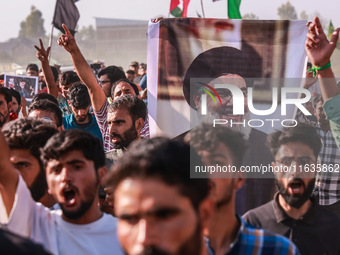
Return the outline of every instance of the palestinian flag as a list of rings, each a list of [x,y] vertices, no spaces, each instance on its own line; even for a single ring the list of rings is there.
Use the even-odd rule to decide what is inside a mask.
[[[170,7],[170,13],[175,17],[187,17],[187,8],[190,1],[191,0],[171,0]]]
[[[332,36],[332,34],[334,31],[334,27],[331,20],[330,21],[328,32],[328,39],[330,40]],[[340,49],[340,40],[339,38],[337,44],[336,48],[339,49]]]

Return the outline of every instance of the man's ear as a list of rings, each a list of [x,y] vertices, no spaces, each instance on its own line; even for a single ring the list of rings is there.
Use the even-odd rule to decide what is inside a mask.
[[[199,211],[199,215],[200,219],[201,227],[204,233],[208,230],[214,215],[215,205],[215,203],[213,199],[209,196],[203,200],[200,204],[198,209]]]
[[[144,126],[144,120],[142,118],[138,118],[135,122],[135,128],[138,133],[139,135],[141,130]]]
[[[9,112],[13,111],[12,110],[13,101],[12,103],[12,101],[8,103],[7,106]]]
[[[106,166],[105,166],[98,168],[98,172],[99,184],[103,185],[101,184],[103,184],[105,180],[104,180],[108,172],[108,170]]]

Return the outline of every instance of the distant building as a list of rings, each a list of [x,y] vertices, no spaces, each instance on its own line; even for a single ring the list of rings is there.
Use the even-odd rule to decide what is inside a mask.
[[[146,62],[147,54],[147,39],[148,21],[115,19],[105,18],[95,18],[97,37],[96,50],[99,59],[105,59],[105,65],[112,65],[122,66],[126,71],[131,61]]]

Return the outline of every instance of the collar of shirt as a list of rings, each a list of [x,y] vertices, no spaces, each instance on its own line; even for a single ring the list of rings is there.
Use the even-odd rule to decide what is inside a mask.
[[[243,219],[238,215],[236,215],[237,218],[240,223],[241,224],[237,234],[234,240],[230,245],[228,250],[227,250],[225,254],[228,254],[232,249],[238,241],[244,229],[245,223]],[[209,237],[204,237],[205,239],[206,246],[208,249],[209,255],[214,255],[215,253],[210,244],[210,240]]]
[[[72,125],[79,126],[79,127],[83,127],[83,128],[92,124],[92,118],[93,118],[91,114],[89,112],[88,115],[90,119],[89,122],[84,124],[80,124],[76,123],[73,113],[71,115],[71,121]]]
[[[273,203],[274,211],[277,222],[278,223],[285,221],[295,221],[295,219],[293,219],[289,216],[286,213],[279,203],[279,192],[277,192],[274,197]],[[314,196],[311,197],[312,204],[306,214],[301,217],[298,221],[300,221],[310,225],[312,225],[316,223],[316,217],[318,205]]]

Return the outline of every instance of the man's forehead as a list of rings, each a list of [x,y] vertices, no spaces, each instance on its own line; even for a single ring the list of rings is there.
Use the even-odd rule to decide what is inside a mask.
[[[225,74],[227,75],[222,75],[213,80],[209,83],[211,86],[215,87],[216,84],[227,84],[236,86],[240,88],[246,88],[246,83],[244,78],[236,74]]]
[[[49,159],[48,161],[48,165],[55,165],[67,163],[76,162],[74,161],[81,162],[91,162],[91,160],[86,159],[82,151],[80,150],[71,150],[61,155],[59,158],[55,159]]]
[[[185,206],[188,205],[192,206],[188,197],[184,196],[180,193],[179,188],[175,185],[171,185],[167,184],[159,178],[155,177],[145,178],[130,178],[130,177],[121,181],[117,186],[115,193],[115,202],[118,207],[116,209],[123,208],[127,209],[130,208],[135,208],[137,207],[142,210],[152,210],[157,208],[166,207],[172,207],[172,208]]]
[[[117,92],[119,90],[124,90],[128,89],[134,92],[133,87],[128,83],[123,81],[123,82],[118,83],[115,88],[115,92]]]
[[[124,107],[120,108],[119,108],[112,110],[111,109],[108,113],[108,117],[107,115],[108,120],[113,120],[120,119],[125,120],[132,119],[128,110]]]

